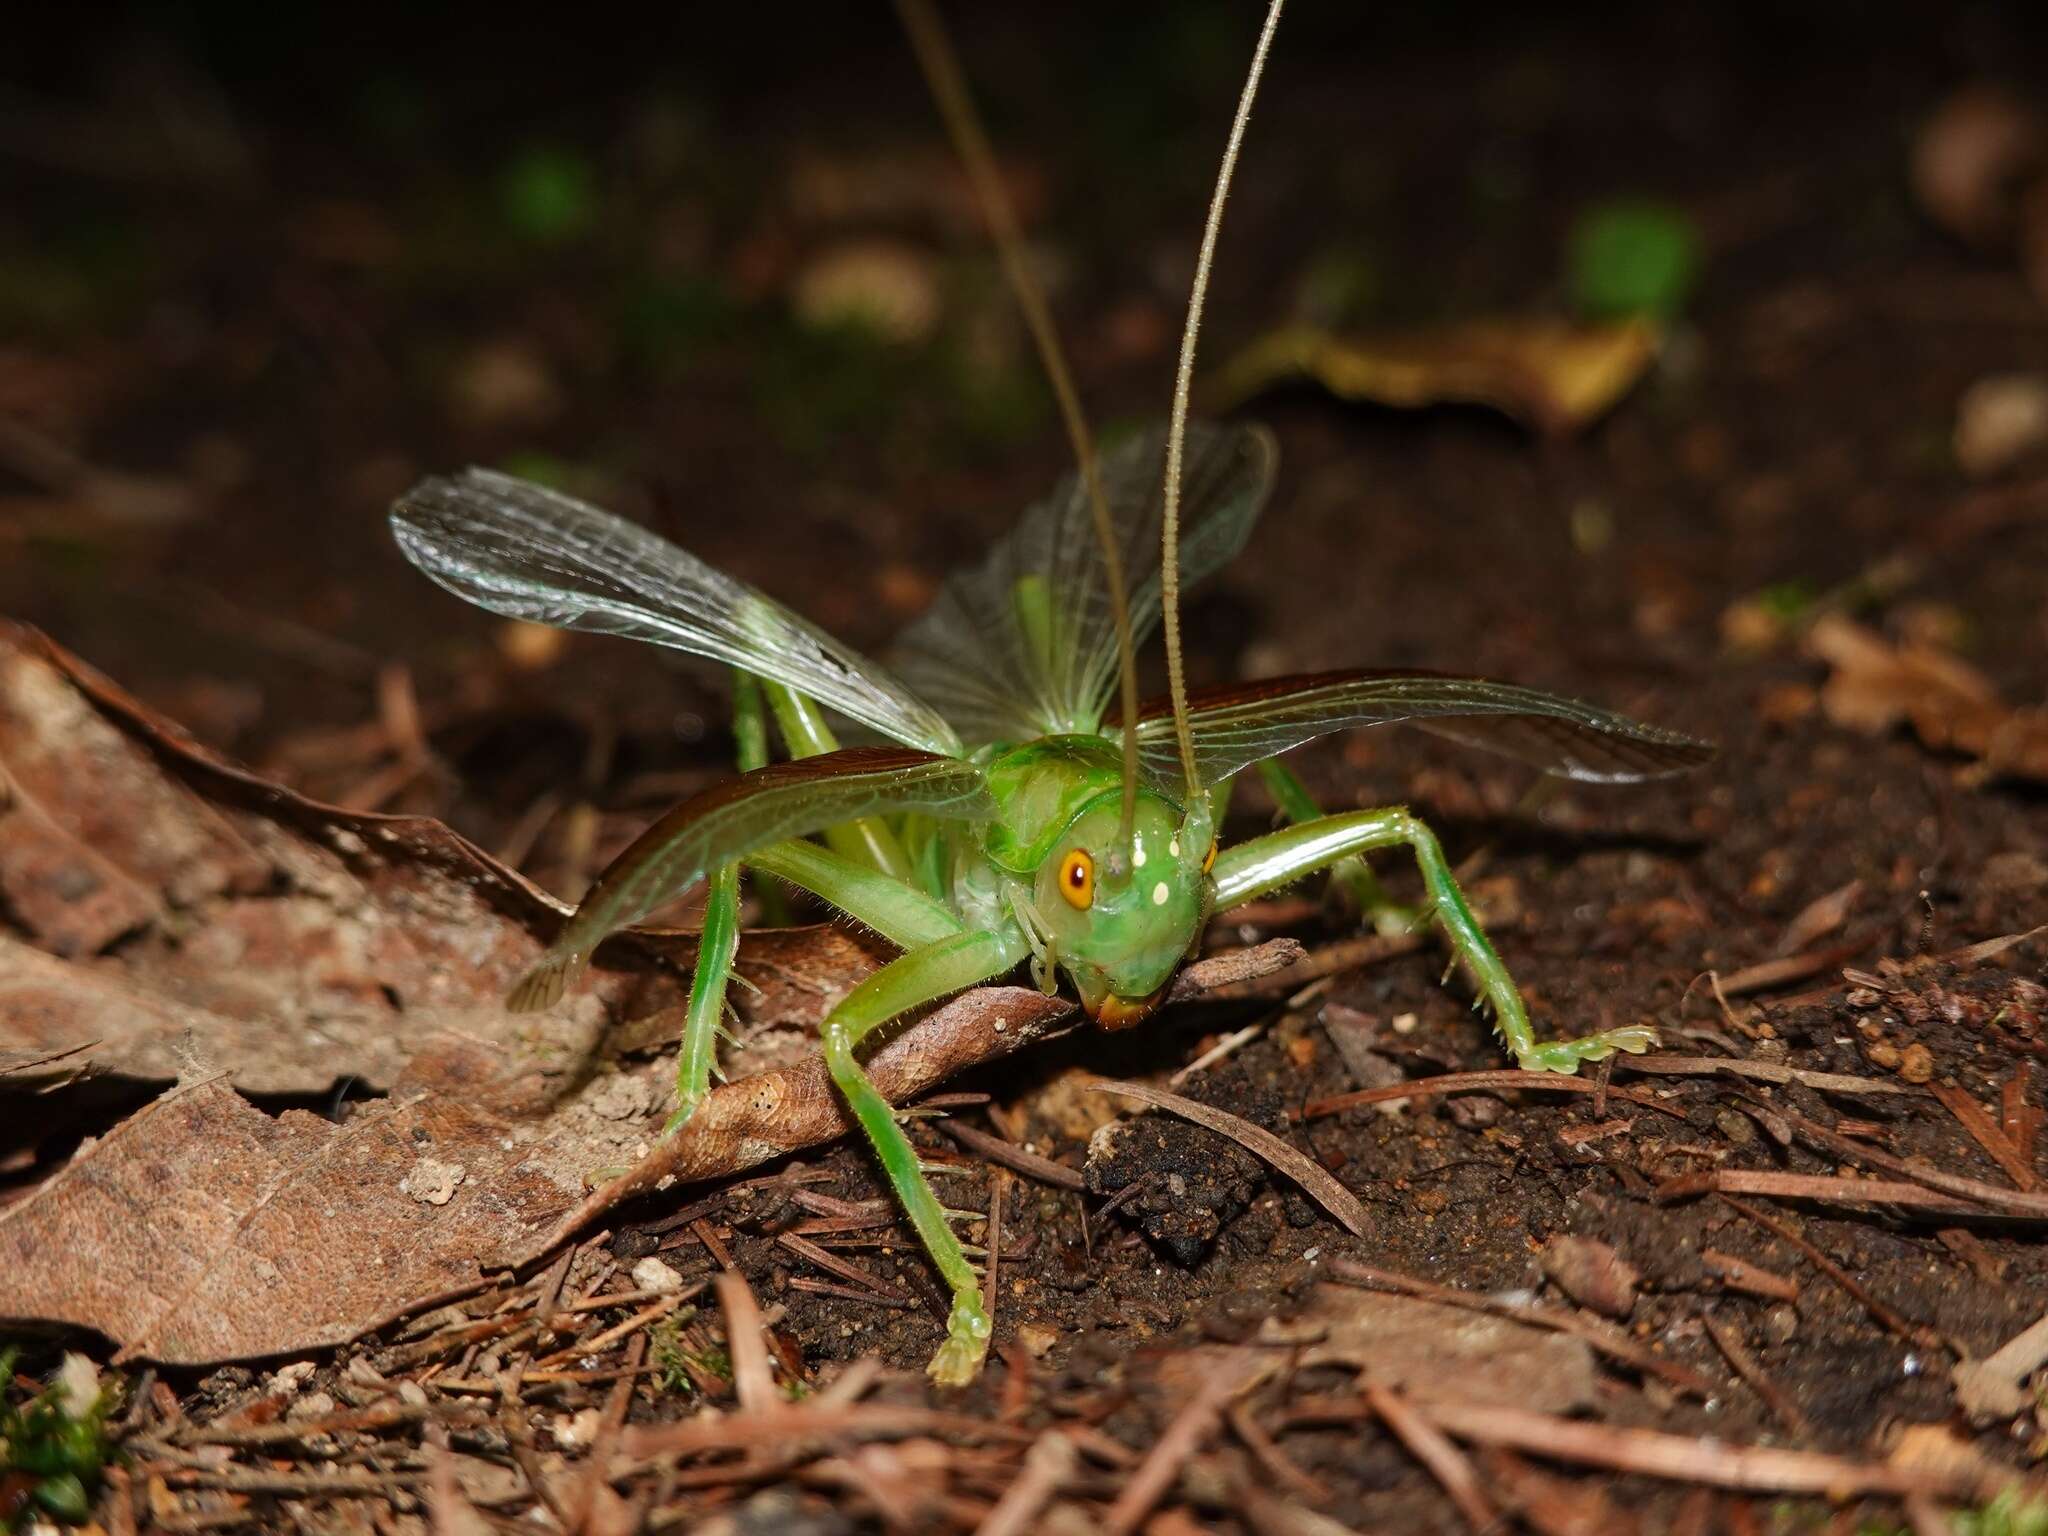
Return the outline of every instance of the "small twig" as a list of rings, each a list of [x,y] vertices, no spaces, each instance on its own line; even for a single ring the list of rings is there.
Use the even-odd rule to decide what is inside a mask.
[[[1216,987],[1213,996],[1226,1000],[1261,998],[1291,994],[1307,982],[1344,973],[1420,952],[1433,941],[1427,932],[1390,936],[1370,935],[1326,945],[1303,953],[1290,965],[1271,974]]]
[[[998,1167],[991,1174],[987,1221],[986,1264],[983,1280],[983,1303],[988,1316],[992,1318],[997,1314],[999,1291],[998,1281],[1002,1236],[1002,1208],[1010,1176],[1006,1169]]]
[[[1275,1135],[1234,1115],[1143,1084],[1117,1081],[1105,1081],[1089,1085],[1092,1090],[1120,1094],[1168,1111],[1232,1139],[1296,1182],[1355,1236],[1365,1237],[1369,1230],[1369,1216],[1361,1202],[1333,1175]]]
[[[777,1235],[776,1243],[828,1272],[839,1276],[853,1286],[863,1288],[881,1299],[908,1304],[909,1300],[900,1290],[869,1271],[791,1231],[785,1231]]]
[[[611,1495],[606,1483],[606,1472],[625,1421],[635,1377],[643,1364],[647,1349],[646,1334],[636,1334],[628,1345],[627,1373],[614,1384],[592,1441],[586,1467],[573,1501],[576,1523],[570,1530],[576,1533],[589,1533],[598,1523],[600,1505]]]
[[[1812,1439],[1812,1426],[1789,1396],[1774,1382],[1743,1343],[1732,1324],[1707,1312],[1701,1312],[1700,1317],[1703,1326],[1734,1370],[1758,1395],[1791,1434],[1801,1440]]]
[[[660,1300],[587,1341],[578,1341],[535,1362],[533,1369],[545,1370],[569,1360],[601,1353],[616,1342],[633,1334],[676,1309],[702,1289],[701,1283],[684,1291],[667,1294]]]
[[[1719,1169],[1678,1175],[1657,1185],[1653,1198],[1665,1205],[1711,1193],[1756,1195],[1781,1199],[1807,1200],[1830,1205],[1891,1206],[1922,1209],[1955,1219],[1994,1219],[2010,1224],[2026,1219],[1943,1198],[1920,1185],[1895,1181],[1784,1173],[1773,1170]]]
[[[895,1292],[874,1290],[803,1275],[792,1275],[787,1282],[791,1288],[814,1294],[899,1310],[914,1310],[920,1305],[920,1301]]]
[[[1864,951],[1868,944],[1868,938],[1859,938],[1818,951],[1771,960],[1740,969],[1718,978],[1718,990],[1727,997],[1737,997],[1775,989],[1834,969]]]
[[[771,1408],[777,1401],[760,1309],[743,1275],[728,1268],[715,1277],[716,1292],[726,1321],[728,1351],[732,1365],[734,1389],[742,1410],[760,1412]]]
[[[1085,1179],[1079,1171],[1053,1161],[1016,1144],[966,1125],[955,1119],[937,1121],[940,1130],[980,1156],[999,1163],[1038,1181],[1074,1191],[1085,1189]]]
[[[1238,1400],[1226,1410],[1225,1419],[1232,1431],[1268,1475],[1315,1505],[1326,1505],[1333,1496],[1329,1488],[1299,1467],[1258,1423],[1246,1401]]]
[[[1043,1432],[1025,1453],[1021,1470],[976,1529],[976,1536],[1025,1536],[1033,1527],[1043,1509],[1072,1476],[1077,1456],[1072,1441],[1062,1430],[1054,1429]]]
[[[1778,1111],[1797,1133],[1840,1159],[1877,1168],[1920,1184],[1998,1210],[2031,1217],[2048,1217],[2048,1193],[2037,1191],[2016,1191],[1923,1166],[1843,1136],[1781,1105]]]
[[[1499,1516],[1481,1489],[1468,1459],[1443,1433],[1403,1397],[1382,1385],[1368,1384],[1363,1389],[1364,1399],[1384,1424],[1439,1483],[1475,1532],[1485,1533],[1494,1529]]]
[[[1747,1219],[1771,1232],[1803,1253],[1810,1262],[1853,1299],[1863,1306],[1888,1330],[1918,1347],[1934,1349],[1946,1348],[1945,1342],[1930,1328],[1909,1319],[1878,1299],[1801,1234],[1777,1217],[1726,1194],[1718,1197]]]
[[[733,1272],[736,1267],[731,1255],[710,1225],[708,1219],[700,1218],[691,1224],[692,1232],[723,1272]]]
[[[1113,1505],[1104,1517],[1101,1529],[1109,1536],[1132,1536],[1198,1449],[1215,1430],[1226,1401],[1254,1380],[1260,1367],[1248,1351],[1234,1351],[1203,1375],[1198,1387],[1140,1463],[1130,1473]]]
[[[1795,1302],[1800,1294],[1796,1281],[1735,1256],[1713,1249],[1705,1249],[1700,1254],[1703,1267],[1729,1288],[1768,1299],[1786,1302]]]
[[[1176,1071],[1169,1079],[1169,1083],[1177,1087],[1195,1074],[1225,1059],[1264,1032],[1268,1022],[1262,1019],[1224,1036],[1212,1047]]]
[[[1823,1453],[1731,1444],[1710,1438],[1575,1420],[1519,1408],[1445,1402],[1430,1404],[1427,1411],[1438,1425],[1461,1439],[1523,1450],[1541,1457],[1678,1481],[1757,1491],[1822,1494],[1839,1498],[1859,1493],[1944,1493],[1965,1497],[1993,1497],[2000,1488],[1969,1465],[1911,1467],[1855,1461]]]
[[[2001,1088],[2001,1126],[2030,1170],[2034,1164],[2037,1133],[2042,1117],[2042,1110],[2030,1103],[2028,1095],[2032,1074],[2032,1061],[2022,1060]]]
[[[508,1389],[504,1392],[505,1404],[499,1420],[510,1453],[536,1497],[552,1517],[558,1529],[568,1533],[574,1529],[558,1494],[547,1478],[533,1443],[530,1423],[517,1404],[515,1391]]]
[[[1480,1091],[1522,1090],[1593,1095],[1600,1086],[1588,1080],[1551,1072],[1531,1072],[1518,1068],[1446,1074],[1372,1089],[1359,1090],[1308,1103],[1292,1114],[1296,1121],[1316,1119],[1358,1107],[1397,1099]],[[1687,1118],[1683,1110],[1643,1092],[1608,1085],[1605,1091],[1610,1098],[1624,1100],[1682,1120]]]
[[[2039,1188],[2039,1182],[2029,1162],[2001,1125],[1966,1091],[1958,1086],[1936,1082],[1928,1085],[1931,1092],[1949,1111],[1992,1160],[1998,1164],[2019,1190],[2030,1192]]]
[[[1819,1090],[1850,1095],[1909,1095],[1920,1091],[1904,1083],[1795,1068],[1779,1063],[1737,1058],[1656,1054],[1637,1057],[1621,1056],[1611,1058],[1617,1070],[1657,1076],[1735,1076],[1776,1084],[1797,1083]]]
[[[764,1411],[741,1411],[665,1424],[629,1425],[624,1435],[627,1455],[643,1459],[729,1449],[747,1450],[794,1440],[840,1436],[862,1439],[888,1439],[920,1436],[1027,1443],[1034,1437],[1028,1430],[952,1411],[878,1404],[827,1404],[815,1400],[800,1406],[778,1406]]]
[[[1989,1473],[1959,1457],[1941,1464],[1908,1465],[1854,1461],[1824,1453],[1728,1443],[1717,1439],[1573,1419],[1519,1408],[1443,1400],[1414,1405],[1440,1428],[1466,1442],[1517,1449],[1545,1459],[1670,1480],[1754,1492],[1807,1493],[1841,1499],[1861,1493],[1902,1494],[1921,1492],[1988,1501],[2006,1488],[2023,1484],[2017,1474]],[[1292,1424],[1356,1422],[1376,1415],[1363,1399],[1301,1400],[1288,1416]]]

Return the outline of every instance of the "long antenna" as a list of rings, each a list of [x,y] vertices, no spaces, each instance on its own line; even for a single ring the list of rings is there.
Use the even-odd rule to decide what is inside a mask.
[[[1167,444],[1164,490],[1161,602],[1171,701],[1188,802],[1192,805],[1201,790],[1189,723],[1179,621],[1179,507],[1184,443],[1196,346],[1215,250],[1228,191],[1257,89],[1285,0],[1271,0],[1263,28],[1257,42],[1218,173],[1200,247],[1179,359]]]
[[[1128,600],[1122,565],[1090,435],[1045,299],[1028,266],[1021,234],[959,64],[937,12],[928,0],[896,0],[896,7],[929,88],[980,203],[1002,265],[1047,373],[1088,497],[1103,561],[1119,652],[1123,749],[1120,845],[1128,847],[1133,835],[1138,758],[1136,661]]]

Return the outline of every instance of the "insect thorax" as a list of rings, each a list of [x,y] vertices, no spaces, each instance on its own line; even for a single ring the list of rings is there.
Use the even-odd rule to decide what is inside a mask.
[[[1000,751],[986,767],[987,780],[998,809],[998,819],[982,832],[983,853],[999,868],[1018,877],[1031,878],[1081,812],[1093,803],[1121,791],[1121,757],[1115,745],[1098,736],[1064,735],[1046,737]]]

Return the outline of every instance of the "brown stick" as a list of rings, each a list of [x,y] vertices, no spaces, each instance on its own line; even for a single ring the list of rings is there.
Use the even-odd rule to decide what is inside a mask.
[[[1773,1215],[1724,1194],[1719,1197],[1740,1214],[1801,1251],[1812,1264],[1898,1336],[1922,1348],[1946,1348],[1946,1344],[1931,1328],[1907,1318],[1877,1298],[1801,1234]]]
[[[1228,1361],[1206,1374],[1198,1388],[1129,1477],[1102,1524],[1106,1536],[1131,1536],[1217,1425],[1228,1399],[1256,1378],[1259,1367],[1247,1351],[1235,1351]]]
[[[1468,1459],[1449,1438],[1400,1395],[1383,1386],[1367,1384],[1363,1390],[1367,1404],[1406,1448],[1436,1479],[1476,1533],[1491,1532],[1499,1516],[1481,1488]]]
[[[2029,1192],[2038,1189],[2039,1183],[2029,1162],[2001,1124],[1986,1111],[1973,1096],[1961,1087],[1937,1082],[1929,1084],[1929,1089],[1987,1154],[1997,1163],[2019,1190]]]
[[[1799,1408],[1765,1371],[1743,1342],[1732,1324],[1709,1313],[1701,1313],[1701,1322],[1732,1368],[1754,1390],[1791,1434],[1803,1440],[1812,1438],[1811,1425]]]
[[[1347,1093],[1307,1103],[1292,1116],[1299,1121],[1319,1118],[1352,1108],[1396,1099],[1487,1090],[1522,1090],[1586,1094],[1604,1092],[1611,1098],[1624,1100],[1684,1120],[1684,1111],[1644,1093],[1551,1072],[1534,1072],[1517,1068],[1449,1074]]]
[[[1784,1173],[1773,1170],[1725,1169],[1680,1175],[1662,1182],[1653,1194],[1658,1203],[1671,1203],[1709,1193],[1760,1195],[1773,1198],[1810,1200],[1830,1204],[1921,1208],[1956,1219],[1994,1218],[2010,1223],[2022,1218],[1943,1198],[1920,1185],[1896,1181]]]
[[[1096,1091],[1115,1093],[1169,1111],[1237,1142],[1299,1185],[1355,1236],[1366,1237],[1370,1229],[1370,1218],[1360,1200],[1333,1175],[1292,1146],[1262,1128],[1213,1107],[1139,1083],[1106,1081],[1090,1085]]]
[[[680,1132],[662,1142],[630,1172],[598,1188],[558,1221],[553,1242],[570,1235],[621,1202],[671,1184],[720,1177],[849,1133],[856,1128],[819,1055],[786,1069],[759,1073],[714,1090]],[[974,989],[927,1014],[867,1059],[867,1072],[883,1096],[896,1105],[912,1099],[956,1072],[1001,1057],[1072,1027],[1080,1015],[1075,1004],[1025,988],[1001,986]],[[1303,952],[1297,941],[1281,939],[1243,950],[1208,957],[1185,968],[1174,981],[1169,1001],[1196,998],[1227,984],[1291,965]]]
[[[1822,1453],[1728,1444],[1718,1440],[1569,1419],[1518,1408],[1446,1402],[1429,1404],[1423,1411],[1440,1426],[1460,1439],[1524,1450],[1541,1457],[1678,1481],[1753,1491],[1772,1491],[1845,1497],[1860,1493],[1934,1493],[1974,1499],[1994,1497],[2007,1479],[1990,1479],[1968,1465],[1913,1467],[1854,1461]]]

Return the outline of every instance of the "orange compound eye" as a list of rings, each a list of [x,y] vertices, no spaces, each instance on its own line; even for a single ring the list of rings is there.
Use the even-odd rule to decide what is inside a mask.
[[[1062,861],[1059,873],[1059,890],[1068,904],[1078,910],[1086,910],[1092,906],[1095,879],[1093,860],[1087,852],[1078,848],[1069,852]]]

